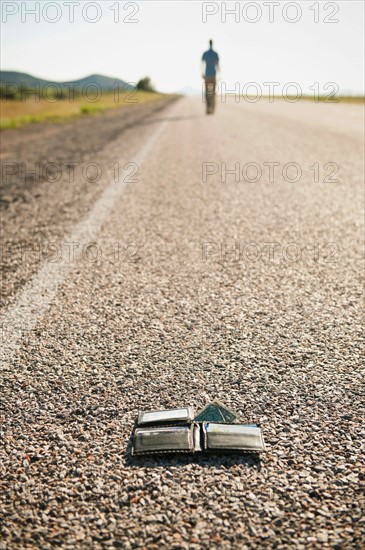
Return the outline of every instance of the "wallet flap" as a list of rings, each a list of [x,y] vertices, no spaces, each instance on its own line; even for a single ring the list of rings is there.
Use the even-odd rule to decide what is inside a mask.
[[[133,448],[133,453],[169,452],[188,451],[192,451],[194,448],[193,431],[194,425],[189,426],[180,426],[136,428],[134,435]]]
[[[261,429],[257,427],[235,424],[227,425],[229,424],[206,423],[203,425],[205,446],[207,450],[235,450],[254,451],[258,452],[264,450],[264,446]]]
[[[192,407],[187,407],[183,408],[179,408],[167,410],[155,411],[144,411],[139,413],[138,420],[138,425],[153,425],[157,424],[179,422],[186,423],[192,421],[194,416],[194,412]]]

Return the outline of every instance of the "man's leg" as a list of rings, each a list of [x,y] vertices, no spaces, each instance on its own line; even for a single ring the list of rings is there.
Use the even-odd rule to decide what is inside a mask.
[[[214,112],[215,101],[216,83],[215,79],[210,78],[206,78],[205,81],[206,91],[207,113],[208,114],[210,114]]]
[[[206,108],[206,113],[209,114],[210,114],[210,101],[209,86],[209,82],[207,78],[205,80],[205,90]]]
[[[213,88],[212,91],[211,104],[212,112],[213,114],[215,110],[216,92],[216,83],[215,79],[212,83]]]

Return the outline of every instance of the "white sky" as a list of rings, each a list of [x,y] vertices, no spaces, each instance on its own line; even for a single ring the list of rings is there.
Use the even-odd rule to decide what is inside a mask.
[[[295,15],[295,7],[288,7],[285,0],[276,8],[274,23],[269,22],[269,7],[261,1],[252,2],[262,9],[262,19],[255,23],[246,22],[241,10],[248,9],[245,17],[253,19],[256,14],[255,6],[247,7],[248,1],[239,2],[240,13],[238,23],[231,14],[224,23],[222,17],[223,8],[232,9],[237,2],[208,2],[219,13],[207,17],[207,23],[202,22],[203,3],[199,0],[169,1],[146,0],[135,2],[124,10],[126,2],[78,0],[74,6],[75,22],[69,23],[69,8],[64,1],[50,2],[46,0],[39,2],[40,22],[35,22],[35,15],[26,14],[25,10],[35,9],[36,1],[2,1],[2,47],[1,64],[3,70],[16,70],[47,79],[67,81],[95,73],[121,78],[132,83],[146,75],[150,75],[159,91],[172,92],[188,87],[201,89],[200,59],[203,52],[208,46],[208,38],[214,38],[214,46],[221,58],[222,78],[232,89],[237,81],[242,85],[253,81],[260,84],[270,81],[280,82],[279,90],[288,82],[298,82],[305,92],[316,81],[322,86],[327,82],[336,82],[342,91],[364,92],[364,4],[362,0],[333,1],[297,0],[302,10],[301,20],[296,23],[285,22],[282,8],[288,9],[287,16],[292,19]],[[86,4],[98,4],[101,16],[97,23],[89,23],[82,18]],[[60,22],[50,23],[41,14],[47,4],[46,18],[53,19],[56,15],[56,3],[59,7]],[[139,11],[133,16],[137,23],[122,21],[134,9],[133,4],[138,4]],[[120,23],[113,22],[114,14],[111,6],[120,6]],[[315,12],[309,8],[318,4],[320,22],[314,23]],[[96,8],[89,5],[86,13],[91,19],[96,16]],[[325,17],[339,19],[338,23],[323,23]],[[340,9],[336,15],[331,15],[337,5]],[[5,13],[18,9],[14,15]]]

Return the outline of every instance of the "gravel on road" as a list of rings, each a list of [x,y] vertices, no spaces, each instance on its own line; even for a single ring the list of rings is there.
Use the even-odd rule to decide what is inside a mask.
[[[113,109],[100,115],[82,118],[69,123],[50,123],[33,125],[18,129],[3,131],[1,138],[2,186],[0,204],[0,223],[2,239],[1,250],[1,264],[3,276],[1,283],[1,305],[8,304],[12,297],[37,270],[44,259],[57,258],[58,246],[75,224],[88,210],[112,178],[127,177],[133,170],[124,170],[120,160],[123,155],[129,161],[134,152],[141,147],[142,140],[160,111],[176,100],[174,95],[148,103]],[[112,146],[117,139],[120,148],[116,151]]]
[[[0,548],[149,548],[203,549],[284,548],[361,548],[365,542],[364,509],[363,413],[364,407],[362,347],[363,337],[360,314],[363,262],[362,182],[363,136],[355,120],[363,115],[362,106],[310,104],[219,104],[216,116],[205,117],[200,101],[186,98],[154,116],[153,123],[133,129],[131,150],[124,150],[128,132],[104,149],[100,162],[108,162],[117,150],[121,162],[127,162],[155,125],[167,120],[168,124],[102,228],[97,240],[98,255],[77,260],[45,316],[31,332],[24,334],[16,356],[1,372]],[[267,448],[260,460],[249,456],[189,457],[132,459],[125,455],[137,411],[191,405],[197,409],[217,399],[238,413],[240,422],[261,424]],[[293,182],[296,166],[287,167],[289,182],[281,175],[287,163],[297,163],[303,172],[300,180]],[[279,163],[277,175],[270,181],[265,163]],[[223,162],[230,170],[240,163],[240,174],[222,176]],[[21,209],[8,227],[22,227],[24,213]],[[74,216],[81,216],[82,183]],[[324,180],[334,169],[326,163],[337,163],[337,177]],[[41,199],[51,213],[52,193]],[[257,167],[263,170],[262,178],[254,183]],[[212,173],[203,182],[205,169]],[[72,192],[78,193],[78,180]]]

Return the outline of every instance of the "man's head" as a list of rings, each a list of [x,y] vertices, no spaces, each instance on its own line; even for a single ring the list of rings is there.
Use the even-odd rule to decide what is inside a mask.
[[[213,40],[211,39],[210,38],[209,43],[210,48],[212,48],[213,44]]]

